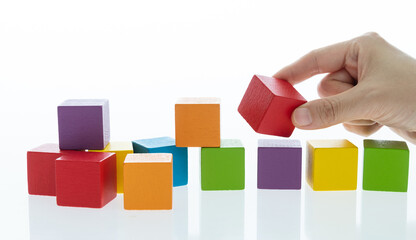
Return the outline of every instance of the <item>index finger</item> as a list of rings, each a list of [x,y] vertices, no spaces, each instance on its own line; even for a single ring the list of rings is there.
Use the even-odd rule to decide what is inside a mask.
[[[346,58],[347,54],[350,49],[350,41],[345,41],[347,42],[342,42],[322,48],[314,50],[309,53],[305,55],[295,62],[285,67],[272,76],[273,77],[286,80],[293,85],[311,77],[317,74],[323,73],[334,72],[340,70],[345,67]]]

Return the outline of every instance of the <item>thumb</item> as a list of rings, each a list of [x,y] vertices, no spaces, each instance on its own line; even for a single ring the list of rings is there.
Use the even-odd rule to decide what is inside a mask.
[[[359,98],[361,102],[363,97],[364,96],[360,96],[354,88],[351,89],[336,95],[308,102],[296,108],[292,114],[292,121],[295,126],[301,129],[316,129],[325,128],[337,124],[358,119],[366,119],[367,106],[359,104]]]

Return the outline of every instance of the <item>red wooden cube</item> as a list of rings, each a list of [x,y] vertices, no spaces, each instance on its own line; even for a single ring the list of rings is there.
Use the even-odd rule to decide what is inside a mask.
[[[27,167],[28,189],[29,194],[38,195],[56,196],[55,187],[55,163],[56,159],[66,153],[70,153],[74,151],[61,151],[58,144],[44,144],[27,152]]]
[[[291,120],[291,115],[295,108],[307,102],[289,82],[271,77],[262,76],[258,75],[254,75],[239,106],[238,111],[254,130],[259,133],[287,137],[291,135],[294,129],[294,126]]]
[[[116,197],[117,193],[116,174],[116,154],[104,152],[77,152],[68,155],[64,155],[56,160],[56,188],[57,204],[61,206],[100,208],[104,206]]]

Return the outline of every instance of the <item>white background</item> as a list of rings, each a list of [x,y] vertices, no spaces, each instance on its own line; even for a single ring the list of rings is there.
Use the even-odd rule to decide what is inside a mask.
[[[1,104],[0,145],[0,239],[170,239],[242,239],[267,239],[279,236],[283,239],[416,239],[416,173],[414,156],[415,146],[411,146],[409,190],[407,194],[365,192],[361,190],[360,176],[358,191],[315,193],[303,182],[302,191],[257,191],[256,186],[256,140],[265,136],[257,135],[238,114],[237,107],[253,74],[270,75],[312,49],[352,38],[369,31],[376,31],[390,42],[412,56],[416,57],[415,6],[409,1],[340,1],[188,0],[116,1],[100,0],[44,1],[0,0],[0,100]],[[246,190],[231,192],[200,192],[198,149],[190,149],[189,168],[189,186],[175,189],[174,211],[164,212],[130,212],[122,210],[122,195],[100,210],[56,207],[55,198],[28,196],[26,178],[26,151],[43,143],[58,141],[56,106],[67,98],[108,98],[110,102],[111,140],[125,140],[174,135],[174,103],[176,98],[186,96],[208,96],[221,97],[221,138],[240,138],[246,147]],[[311,131],[295,130],[292,138],[303,140],[321,138],[347,138],[360,147],[360,172],[362,168],[362,138],[346,132],[340,125],[323,130]],[[316,85],[322,75],[295,86],[308,101],[317,98]],[[371,137],[381,139],[401,139],[385,128]]]

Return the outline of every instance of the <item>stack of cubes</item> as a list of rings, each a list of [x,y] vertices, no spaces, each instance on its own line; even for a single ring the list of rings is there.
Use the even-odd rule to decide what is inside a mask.
[[[147,209],[172,209],[172,187],[188,185],[188,147],[201,147],[201,190],[235,190],[244,189],[245,174],[244,169],[244,148],[239,140],[220,139],[220,100],[216,98],[180,98],[175,105],[175,139],[168,137],[141,139],[132,141],[134,154],[127,155],[124,165],[124,209],[142,210]]]
[[[175,105],[175,121],[176,147],[201,147],[201,190],[240,190],[245,188],[245,150],[240,140],[234,139],[221,139],[220,134],[220,99],[216,98],[180,98]]]
[[[175,105],[175,139],[168,137],[151,138],[124,142],[110,142],[109,103],[107,99],[74,99],[63,102],[58,108],[59,144],[44,144],[27,152],[28,194],[55,196],[58,205],[65,206],[102,208],[120,193],[124,194],[124,209],[172,209],[172,187],[188,185],[188,147],[200,147],[201,167],[201,190],[241,190],[245,188],[245,149],[239,139],[221,139],[220,130],[220,98],[180,98]],[[306,102],[291,84],[283,80],[258,75],[254,75],[240,104],[238,110],[251,127],[258,133],[287,137],[295,130],[290,118],[294,109]],[[322,191],[345,190],[356,190],[357,183],[358,148],[348,140],[307,140],[307,163],[306,180],[313,190]],[[408,183],[409,151],[406,142],[373,140],[364,140],[363,190],[406,192]],[[258,143],[258,180],[257,185],[259,189],[300,189],[302,170],[302,148],[299,140],[281,139],[260,139]]]
[[[56,196],[58,206],[101,208],[115,198],[118,193],[125,193],[125,209],[172,209],[172,195],[173,177],[172,156],[175,156],[176,169],[175,182],[178,186],[187,184],[187,149],[173,146],[175,140],[168,138],[152,139],[153,146],[158,143],[160,148],[154,148],[145,144],[140,147],[137,146],[137,141],[129,142],[110,142],[109,115],[109,107],[108,100],[102,99],[77,99],[64,101],[58,108],[59,144],[46,144],[29,151],[27,155],[28,182],[29,194]],[[145,152],[170,152],[166,154],[133,154]],[[132,151],[134,142],[136,151]],[[145,140],[138,143],[149,143]]]
[[[109,142],[110,137],[109,120],[109,104],[107,99],[74,99],[63,102],[58,108],[59,144],[46,144],[27,152],[28,186],[29,194],[56,196],[57,204],[61,206],[68,206],[101,208],[117,196],[117,158],[115,153],[107,152],[89,152],[88,149],[104,149]]]

